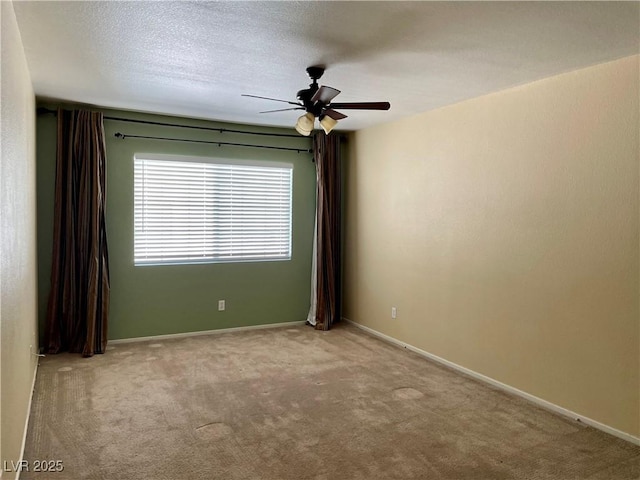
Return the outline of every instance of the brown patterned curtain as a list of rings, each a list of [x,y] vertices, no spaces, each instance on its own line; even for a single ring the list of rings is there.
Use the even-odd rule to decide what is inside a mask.
[[[70,111],[58,109],[57,147],[54,216],[54,229],[51,283],[45,329],[45,348],[48,354],[69,351],[91,357],[94,353],[104,353],[107,342],[107,326],[110,286],[105,217],[106,195],[106,156],[103,113],[86,111]]]
[[[341,173],[340,136],[335,134],[326,135],[322,132],[317,132],[314,136],[314,158],[317,176],[316,249],[316,297],[315,328],[319,330],[328,330],[337,321],[341,319]]]

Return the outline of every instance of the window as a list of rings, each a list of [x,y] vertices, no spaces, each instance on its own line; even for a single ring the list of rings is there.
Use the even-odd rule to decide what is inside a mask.
[[[134,161],[134,265],[228,262],[276,260],[289,260],[291,256],[292,184],[293,165],[268,162],[248,162],[198,158],[136,155]]]

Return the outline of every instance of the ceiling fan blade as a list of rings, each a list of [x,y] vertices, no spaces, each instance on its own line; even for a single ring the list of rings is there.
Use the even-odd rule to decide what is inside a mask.
[[[337,121],[348,117],[345,115],[332,109],[328,109],[324,111],[324,114]]]
[[[287,108],[283,109],[279,109],[264,111],[258,112],[261,113],[270,113],[286,111],[297,110],[304,110],[304,107],[300,106],[300,107]]]
[[[330,108],[345,109],[351,109],[374,110],[390,110],[390,102],[361,102],[357,103],[353,102],[351,103],[334,103],[330,104]]]
[[[241,94],[241,96],[249,97],[254,98],[263,99],[280,102],[286,103],[299,106],[303,106],[302,105],[296,102],[289,101],[260,96],[245,94]]]
[[[319,102],[326,105],[330,103],[332,99],[336,97],[341,92],[334,88],[326,86],[321,86],[316,92],[311,99],[311,103]]]

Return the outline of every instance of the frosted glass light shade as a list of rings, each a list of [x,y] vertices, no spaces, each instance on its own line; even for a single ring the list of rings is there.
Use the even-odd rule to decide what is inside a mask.
[[[300,125],[296,124],[295,128],[298,133],[304,136],[309,136],[311,132],[311,131],[302,130],[299,126]]]
[[[321,126],[327,135],[328,135],[337,124],[338,122],[334,119],[326,115],[322,117],[321,116],[320,123]]]
[[[314,127],[315,118],[313,114],[307,112],[307,113],[299,117],[295,127],[296,131],[302,135],[309,136],[312,131]]]

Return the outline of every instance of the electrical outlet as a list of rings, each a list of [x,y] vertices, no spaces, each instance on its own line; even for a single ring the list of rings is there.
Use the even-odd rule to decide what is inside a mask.
[[[397,309],[395,306],[391,308],[391,317],[392,319],[396,319],[397,317]]]
[[[219,300],[218,303],[218,311],[225,311],[226,305],[225,300]]]

